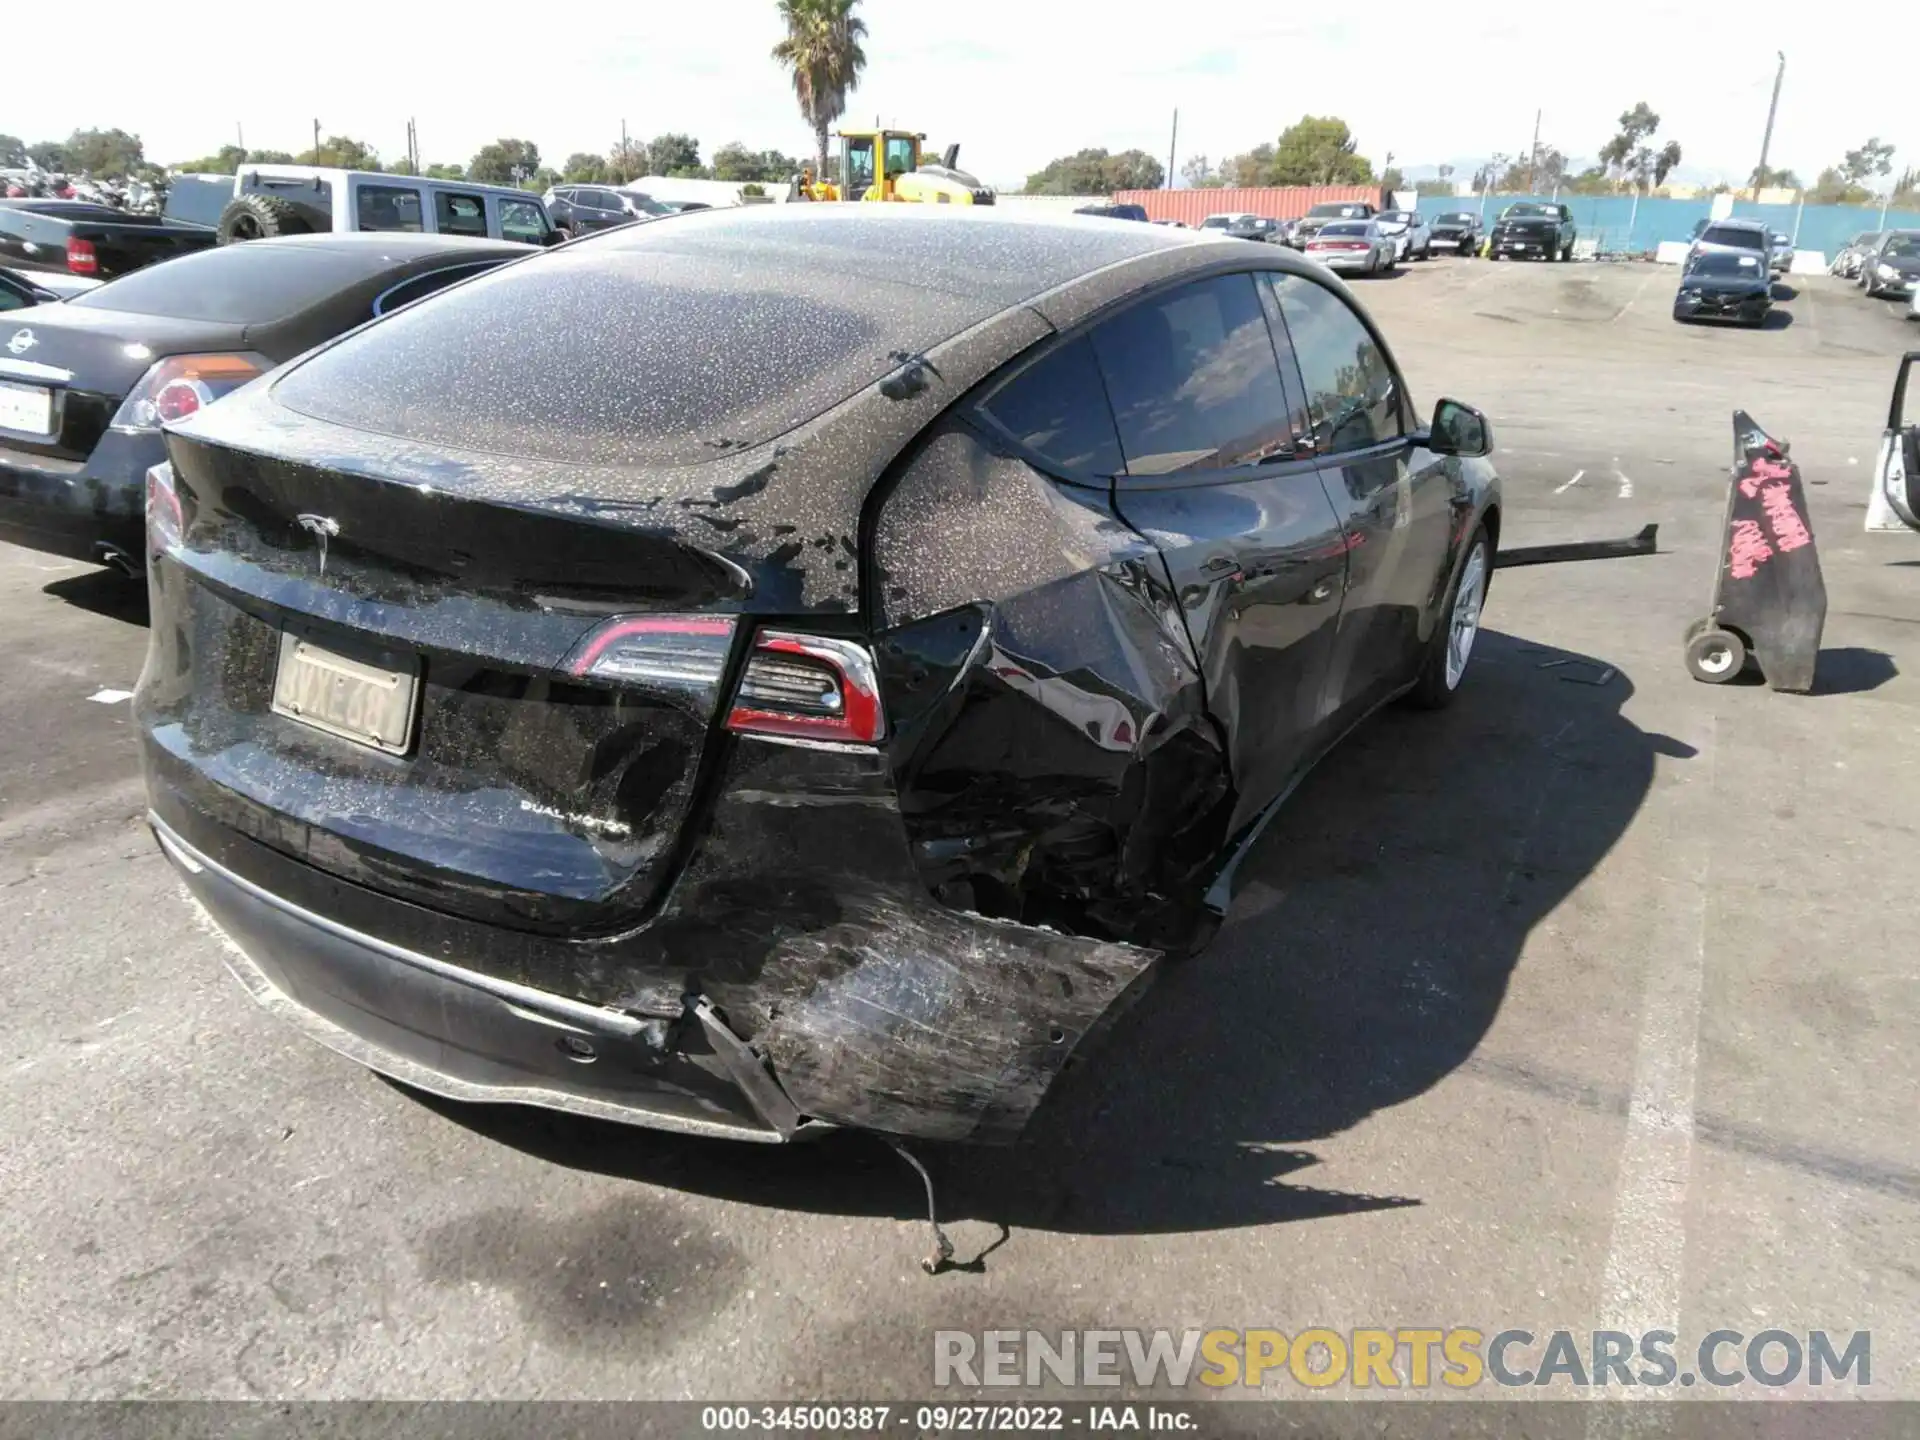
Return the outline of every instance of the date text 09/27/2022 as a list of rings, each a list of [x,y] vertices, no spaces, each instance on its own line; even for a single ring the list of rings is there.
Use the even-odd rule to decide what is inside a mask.
[[[784,1404],[705,1406],[701,1412],[701,1429],[706,1432],[815,1431],[884,1433],[895,1428],[926,1432],[983,1433],[1013,1431],[1060,1432],[1072,1428],[1098,1432],[1130,1431],[1187,1432],[1197,1428],[1198,1421],[1190,1409],[1174,1406],[1121,1404],[1035,1405],[976,1404],[884,1405]]]

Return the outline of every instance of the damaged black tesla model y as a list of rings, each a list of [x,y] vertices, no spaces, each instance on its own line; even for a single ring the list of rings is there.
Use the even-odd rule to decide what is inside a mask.
[[[137,696],[153,828],[192,892],[230,939],[229,963],[259,1000],[375,1070],[453,1098],[518,1101],[708,1134],[775,1140],[834,1125],[944,1140],[1016,1136],[1069,1058],[1173,955],[1204,942],[1230,890],[1233,862],[1302,771],[1370,710],[1399,694],[1442,705],[1462,680],[1492,564],[1499,515],[1485,419],[1448,400],[1422,425],[1383,338],[1337,279],[1287,253],[1141,226],[885,207],[772,207],[692,215],[588,238],[427,300],[340,340],[175,427],[150,483],[152,646]]]

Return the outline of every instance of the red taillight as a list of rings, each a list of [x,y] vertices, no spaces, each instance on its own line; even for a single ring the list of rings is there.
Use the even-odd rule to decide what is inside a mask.
[[[195,413],[214,398],[207,386],[197,379],[174,379],[160,389],[153,401],[155,418],[162,423],[181,420]]]
[[[164,553],[179,543],[184,535],[183,510],[174,484],[171,463],[164,461],[149,468],[146,473],[146,517],[149,551],[154,554]]]
[[[1365,250],[1369,247],[1366,242],[1354,241],[1330,241],[1317,248],[1346,251],[1356,251]]]
[[[744,670],[727,723],[732,731],[769,738],[868,745],[882,739],[885,731],[876,671],[870,652],[861,644],[836,638],[768,630],[758,635]]]
[[[870,745],[884,737],[885,727],[876,670],[870,651],[855,641],[784,631],[763,631],[756,636],[727,712],[727,728],[738,733],[782,741]],[[666,615],[611,619],[580,641],[564,663],[565,672],[580,679],[676,693],[696,702],[703,715],[712,715],[737,626],[733,617]]]
[[[77,237],[69,237],[66,246],[66,258],[68,270],[76,275],[93,275],[98,273],[98,258],[92,241]]]

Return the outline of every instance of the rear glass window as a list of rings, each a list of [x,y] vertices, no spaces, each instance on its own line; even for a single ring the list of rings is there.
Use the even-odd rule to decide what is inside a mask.
[[[293,242],[236,244],[198,251],[126,275],[71,299],[70,304],[81,307],[223,323],[266,324],[303,311],[343,288],[368,277],[367,259]]]
[[[1232,217],[1224,216],[1210,216],[1202,221],[1200,228],[1227,228],[1232,222]]]
[[[678,226],[621,227],[475,280],[424,305],[405,309],[303,363],[275,388],[282,404],[320,419],[427,443],[586,464],[694,463],[780,436],[899,368],[901,353],[922,353],[980,318],[979,307],[942,292],[886,281],[887,266],[867,254],[842,267],[802,268],[751,247],[713,246],[705,253],[633,246],[649,234],[669,240]]]
[[[1220,470],[1254,463],[1289,443],[1288,412],[1270,332],[1251,275],[1235,274],[1198,282],[1137,305],[1094,329],[1093,341],[1115,418],[1129,476],[1155,476],[1190,470]]]
[[[1472,212],[1449,212],[1439,217],[1441,222],[1450,224],[1465,223],[1471,223],[1476,217]]]
[[[1083,337],[1055,349],[1002,386],[982,408],[993,421],[1015,439],[1066,471],[1091,476],[1112,476],[1124,467],[1113,419],[1090,342]]]
[[[1882,257],[1913,258],[1920,255],[1920,236],[1910,235],[1897,235],[1888,240],[1881,251]]]
[[[1701,235],[1701,243],[1759,250],[1768,249],[1768,241],[1762,232],[1734,226],[1711,225]]]
[[[1308,213],[1312,217],[1342,217],[1349,218],[1359,216],[1364,213],[1361,207],[1352,204],[1322,203],[1312,207]]]
[[[1323,226],[1319,234],[1325,237],[1354,236],[1364,237],[1368,232],[1370,224],[1363,222],[1339,222]]]

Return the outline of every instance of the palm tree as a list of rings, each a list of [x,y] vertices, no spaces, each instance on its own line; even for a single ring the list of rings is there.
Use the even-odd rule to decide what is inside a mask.
[[[844,114],[848,93],[855,88],[867,60],[860,43],[867,35],[866,23],[854,13],[860,0],[777,0],[777,7],[788,34],[772,51],[772,56],[791,71],[795,93],[802,114],[816,134],[818,165],[816,175],[824,178],[829,161],[829,128]]]

